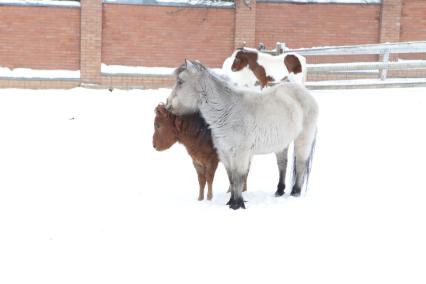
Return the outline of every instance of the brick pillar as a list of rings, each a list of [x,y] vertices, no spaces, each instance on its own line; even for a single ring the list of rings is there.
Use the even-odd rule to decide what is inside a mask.
[[[401,22],[402,4],[403,0],[382,0],[381,20],[380,35],[380,43],[387,42],[398,42],[400,39],[400,30]]]
[[[248,47],[256,47],[255,36],[256,12],[256,0],[235,0],[236,9],[235,10],[235,25],[234,48],[242,47],[244,44]]]
[[[82,83],[99,84],[101,83],[101,60],[102,38],[102,0],[81,0],[81,44],[80,63],[81,79]]]

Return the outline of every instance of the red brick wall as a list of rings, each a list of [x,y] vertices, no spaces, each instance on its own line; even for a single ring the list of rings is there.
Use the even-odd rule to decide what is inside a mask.
[[[403,0],[382,0],[381,17],[380,38],[380,42],[396,42],[400,41],[400,31],[402,4]]]
[[[59,69],[76,70],[80,69],[80,8],[36,7],[8,6],[0,6],[0,66],[12,68],[18,68],[20,67],[38,69]]]
[[[84,83],[94,83],[98,84],[102,81],[101,74],[101,62],[102,40],[102,0],[81,0],[81,46],[80,65],[81,81]]]
[[[400,41],[422,41],[426,40],[426,0],[404,0],[402,7],[401,18]],[[420,54],[401,55],[398,57],[405,59],[419,59],[426,60],[426,56],[425,52]]]
[[[250,0],[250,6],[247,6],[244,2],[244,0],[235,0],[235,31],[234,48],[239,48],[245,46],[253,47],[257,45],[255,41],[256,17],[256,0]]]
[[[234,46],[234,36],[235,14],[234,9],[194,8],[167,7],[136,5],[125,5],[103,4],[102,62],[110,65],[155,66],[174,67],[182,63],[185,58],[192,59],[198,59],[207,65],[214,67],[221,66],[225,58],[232,53]]]
[[[426,0],[404,0],[403,2],[401,22],[401,32],[400,41],[422,41],[426,40]]]
[[[291,48],[311,47],[329,45],[343,45],[360,44],[377,43],[379,38],[380,20],[380,5],[319,4],[313,4],[267,3],[257,2],[256,25],[256,42],[264,42],[268,48],[274,47],[276,42],[284,42]]]
[[[251,1],[250,7],[245,6],[241,0],[236,0],[236,9],[154,6],[138,5],[103,4],[101,0],[81,0],[81,8],[37,7],[29,7],[0,4],[0,66],[13,68],[22,67],[37,69],[63,69],[74,70],[81,69],[81,82],[124,86],[137,84],[142,86],[168,84],[171,78],[157,78],[100,76],[100,63],[136,66],[157,66],[174,67],[180,64],[185,58],[198,59],[209,66],[218,67],[231,52],[245,40],[251,46],[264,42],[268,48],[273,48],[277,41],[284,42],[291,48],[331,45],[347,45],[399,40],[403,41],[426,40],[426,0],[383,0],[383,5],[266,3]],[[376,60],[378,56],[338,57],[340,58],[319,57],[308,57],[308,63],[367,60]],[[425,59],[424,52],[420,58]]]

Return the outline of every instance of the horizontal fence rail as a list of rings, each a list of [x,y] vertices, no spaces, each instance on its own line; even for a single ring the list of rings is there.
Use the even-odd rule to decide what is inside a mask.
[[[322,47],[307,48],[295,49],[284,49],[283,51],[284,53],[291,52],[295,52],[301,55],[305,56],[342,55],[370,55],[390,53],[426,53],[426,41],[419,41],[417,42],[387,43],[381,44],[371,44],[351,46],[344,46]]]
[[[308,64],[307,67],[308,72],[330,72],[347,71],[374,70],[383,69],[392,70],[415,69],[426,69],[426,60],[414,60],[412,61],[390,62],[368,62],[346,63],[341,63],[319,64]]]

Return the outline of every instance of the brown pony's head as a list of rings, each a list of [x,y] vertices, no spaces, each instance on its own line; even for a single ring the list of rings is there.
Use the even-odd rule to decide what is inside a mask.
[[[176,121],[176,116],[167,111],[164,104],[159,104],[155,109],[155,113],[156,115],[154,121],[154,126],[155,130],[153,136],[153,147],[158,151],[162,151],[170,148],[173,144],[177,142],[177,130],[175,125]]]
[[[234,72],[240,71],[241,70],[248,65],[253,56],[258,56],[254,53],[243,49],[241,49],[236,53],[235,58],[231,67],[231,70]],[[258,58],[255,58],[255,62],[257,59]]]

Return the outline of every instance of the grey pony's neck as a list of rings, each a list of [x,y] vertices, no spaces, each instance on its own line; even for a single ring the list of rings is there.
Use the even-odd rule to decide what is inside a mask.
[[[200,111],[202,115],[208,124],[212,127],[216,126],[220,127],[224,125],[228,118],[231,110],[237,102],[238,98],[240,94],[234,91],[232,87],[225,81],[209,71],[209,74],[201,81],[199,83],[202,87],[202,91],[200,96],[201,102],[200,107]]]

